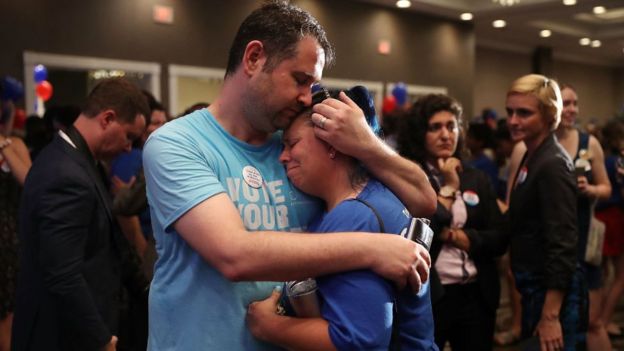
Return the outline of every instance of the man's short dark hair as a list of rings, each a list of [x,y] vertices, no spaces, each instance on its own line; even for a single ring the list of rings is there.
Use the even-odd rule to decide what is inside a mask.
[[[273,0],[267,2],[261,7],[252,12],[241,24],[230,49],[226,71],[226,77],[234,73],[238,68],[242,61],[247,44],[254,40],[259,40],[263,44],[267,57],[267,61],[264,70],[269,72],[285,59],[291,58],[296,55],[296,47],[299,41],[306,36],[314,37],[325,52],[325,63],[327,67],[334,61],[334,51],[327,38],[325,31],[315,18],[307,12],[282,0]]]
[[[146,98],[137,86],[126,79],[122,78],[112,78],[101,81],[97,84],[90,93],[82,109],[82,114],[88,117],[94,117],[104,110],[111,109],[115,111],[119,122],[128,123],[134,123],[137,115],[142,114],[147,121],[150,115],[150,109]]]

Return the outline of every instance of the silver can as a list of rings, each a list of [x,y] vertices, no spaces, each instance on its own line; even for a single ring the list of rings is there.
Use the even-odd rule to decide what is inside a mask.
[[[315,280],[311,278],[299,281],[290,281],[285,283],[286,291],[286,295],[297,317],[307,318],[316,317],[320,317],[320,310],[317,292],[317,285]]]

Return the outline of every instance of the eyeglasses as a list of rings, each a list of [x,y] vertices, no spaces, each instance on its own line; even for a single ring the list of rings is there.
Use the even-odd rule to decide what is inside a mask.
[[[450,122],[447,122],[446,124],[439,122],[429,124],[427,128],[427,131],[431,133],[436,133],[441,132],[442,128],[446,128],[448,132],[453,133],[457,133],[459,128],[458,123],[454,121]]]

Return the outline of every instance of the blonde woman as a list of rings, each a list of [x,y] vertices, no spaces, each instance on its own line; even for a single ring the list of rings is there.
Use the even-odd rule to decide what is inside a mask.
[[[512,180],[509,210],[509,229],[511,237],[511,262],[517,288],[522,296],[522,337],[536,336],[535,342],[539,343],[541,350],[576,350],[584,347],[587,318],[587,291],[577,257],[577,244],[578,240],[576,194],[577,183],[572,162],[566,151],[557,141],[554,133],[561,119],[562,99],[558,83],[542,75],[532,74],[521,77],[513,82],[507,94],[506,107],[510,132],[515,142],[523,141],[526,148]]]

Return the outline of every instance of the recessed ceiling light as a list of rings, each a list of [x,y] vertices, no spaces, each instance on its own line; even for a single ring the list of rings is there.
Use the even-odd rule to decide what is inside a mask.
[[[463,13],[460,15],[460,19],[465,21],[469,21],[473,19],[473,14],[468,12],[467,13]]]
[[[396,2],[396,6],[400,8],[407,8],[411,7],[411,1],[409,0],[399,0]]]
[[[496,20],[492,22],[493,27],[496,28],[504,28],[506,25],[506,21],[502,20]]]
[[[575,0],[563,0],[563,4],[567,6],[571,6],[576,5],[577,1]]]
[[[601,41],[599,40],[593,40],[591,43],[591,47],[596,48],[601,46]]]
[[[597,6],[593,8],[593,13],[597,15],[599,15],[603,14],[607,12],[606,8],[603,6]]]
[[[540,31],[540,37],[546,38],[551,36],[552,34],[552,32],[550,30],[546,29]]]
[[[583,46],[585,46],[590,45],[591,41],[589,38],[585,37],[586,38],[582,38],[579,40],[579,44]]]

